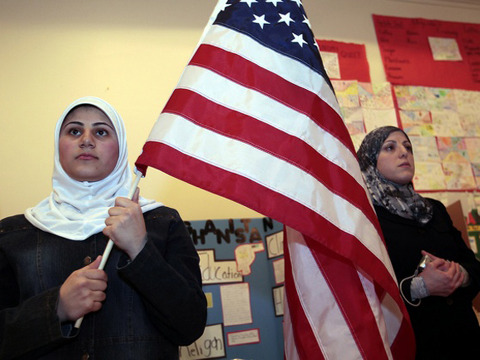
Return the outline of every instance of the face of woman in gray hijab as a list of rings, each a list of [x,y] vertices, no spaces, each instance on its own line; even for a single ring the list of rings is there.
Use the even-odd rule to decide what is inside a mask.
[[[390,134],[381,146],[377,159],[377,168],[381,175],[382,175],[388,180],[400,185],[405,185],[411,182],[414,175],[415,169],[412,146],[408,139],[402,131],[395,131]]]
[[[409,219],[413,219],[422,224],[428,223],[433,215],[433,208],[429,201],[415,192],[412,181],[415,171],[412,147],[408,136],[399,128],[392,126],[384,126],[370,132],[363,141],[357,153],[360,166],[374,204],[386,209],[391,213]]]
[[[404,185],[410,183],[413,178],[415,170],[412,146],[408,137],[401,129],[393,126],[385,126],[376,129],[367,134],[357,153],[360,166],[362,171],[378,171],[382,177],[399,185]]]

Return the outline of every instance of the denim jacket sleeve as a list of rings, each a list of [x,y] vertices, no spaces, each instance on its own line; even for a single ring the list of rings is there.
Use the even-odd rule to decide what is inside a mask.
[[[194,247],[185,225],[176,211],[169,209],[168,213],[162,213],[154,217],[146,218],[148,240],[145,246],[135,259],[119,269],[120,276],[140,293],[152,321],[155,325],[171,342],[180,346],[190,344],[202,335],[206,322],[206,299],[202,289],[202,285],[198,255]]]
[[[11,257],[12,251],[27,251],[21,239],[28,238],[35,238],[36,230],[25,219],[21,214],[2,220],[0,225],[0,359],[34,359],[68,340],[63,330],[56,312],[60,286],[50,287],[22,301],[21,299],[23,291],[17,281],[17,276],[20,271],[19,266],[23,269],[25,265]],[[29,280],[34,282],[36,278],[32,273]]]
[[[59,287],[52,288],[26,300],[19,304],[20,290],[15,278],[15,266],[22,266],[18,264],[11,264],[2,248],[0,250],[0,359],[12,359],[28,353],[36,354],[36,349],[46,349],[55,346],[65,340],[61,329],[60,322],[56,314],[56,306],[58,299]],[[1,227],[2,232],[5,236],[5,228]],[[31,358],[36,358],[33,354]]]

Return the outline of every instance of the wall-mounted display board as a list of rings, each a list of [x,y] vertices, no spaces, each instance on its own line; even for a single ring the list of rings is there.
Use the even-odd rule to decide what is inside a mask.
[[[371,82],[370,78],[369,65],[367,59],[365,45],[361,44],[348,43],[329,40],[322,40],[316,39],[317,43],[319,47],[324,67],[328,75],[331,80],[355,80],[363,82]]]
[[[413,146],[415,157],[416,173],[413,181],[416,191],[478,191],[480,187],[480,91],[475,91],[417,86],[392,85],[388,82],[372,84],[350,80],[332,80],[343,118],[356,149],[360,146],[361,142],[367,133],[380,126],[391,125],[401,127],[408,135]]]
[[[455,89],[473,90],[480,91],[480,24],[476,24],[430,20],[419,18],[407,18],[373,15],[374,25],[387,79],[391,83],[395,85],[417,85],[431,87],[443,87]]]
[[[283,359],[283,297],[284,275],[283,246],[283,225],[269,218],[253,218],[248,219],[209,220],[185,222],[199,255],[203,286],[208,302],[208,311],[207,326],[204,333],[195,343],[180,349],[180,360],[219,359]]]

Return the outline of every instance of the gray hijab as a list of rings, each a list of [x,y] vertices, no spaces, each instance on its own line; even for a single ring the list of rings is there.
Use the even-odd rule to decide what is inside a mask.
[[[384,126],[371,131],[364,139],[357,153],[359,164],[374,204],[385,208],[391,213],[400,216],[404,218],[416,220],[419,224],[425,224],[429,222],[433,215],[433,211],[431,203],[415,191],[411,182],[405,185],[400,185],[386,179],[377,169],[377,159],[383,144],[390,134],[397,131],[401,131],[409,139],[406,133],[402,130],[393,126]]]

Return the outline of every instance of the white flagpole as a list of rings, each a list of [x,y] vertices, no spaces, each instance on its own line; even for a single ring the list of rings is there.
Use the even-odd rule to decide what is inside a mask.
[[[102,256],[101,262],[100,263],[98,269],[103,270],[105,266],[111,251],[114,245],[114,243],[110,238],[107,243],[107,245]],[[135,192],[142,177],[141,171],[136,173],[136,177],[130,189],[128,196],[129,199],[132,199]],[[74,327],[78,329],[81,325],[83,320],[83,316],[75,322]]]

